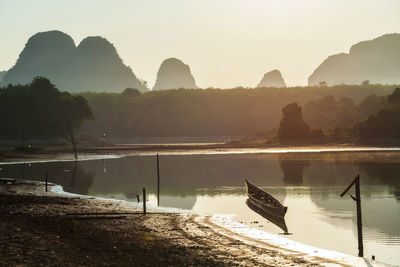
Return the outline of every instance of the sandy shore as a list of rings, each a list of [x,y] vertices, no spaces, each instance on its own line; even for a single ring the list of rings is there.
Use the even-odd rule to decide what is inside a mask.
[[[350,261],[343,262],[286,249],[240,235],[213,222],[210,217],[187,213],[175,213],[150,210],[147,215],[130,203],[123,201],[98,199],[82,196],[64,195],[54,192],[44,192],[44,184],[37,182],[0,180],[0,243],[2,259],[1,264],[7,266],[23,265],[92,266],[131,266],[135,265],[156,266],[212,266],[216,265],[269,266],[367,266],[362,259],[350,256]]]

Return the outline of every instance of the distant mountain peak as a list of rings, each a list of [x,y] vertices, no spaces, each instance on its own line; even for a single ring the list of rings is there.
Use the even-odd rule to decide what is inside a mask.
[[[372,40],[363,41],[356,44],[351,47],[348,53],[342,53],[330,56],[323,61],[314,71],[310,76],[308,80],[308,85],[317,85],[321,82],[325,82],[329,85],[346,84],[359,84],[367,79],[370,83],[392,84],[396,84],[400,83],[400,34],[396,33],[386,34]]]
[[[4,83],[21,83],[23,84],[28,83],[36,76],[43,76],[48,78],[62,90],[78,92],[81,91],[105,91],[120,92],[127,88],[136,88],[143,91],[148,89],[139,80],[128,66],[124,65],[113,44],[103,37],[97,36],[88,37],[82,40],[77,48],[72,38],[68,35],[60,31],[49,31],[35,34],[29,39],[19,57],[16,64],[4,75]]]
[[[158,71],[157,76],[156,82],[154,86],[153,90],[175,89],[184,88],[193,89],[197,87],[195,80],[190,70],[190,67],[177,58],[168,58],[163,61]]]
[[[258,87],[286,87],[285,81],[284,80],[282,76],[280,71],[276,69],[272,70],[272,71],[265,73],[263,77],[257,86]]]
[[[76,48],[74,40],[68,35],[60,31],[56,31],[40,32],[29,38],[24,48],[19,57],[19,59],[26,60],[30,59],[24,57],[35,57],[35,60],[40,60],[42,56],[47,60],[52,58],[58,58],[62,56],[62,53],[68,52],[72,52]]]
[[[27,43],[26,46],[30,46],[30,45],[39,43],[52,42],[51,45],[52,45],[56,42],[58,42],[58,44],[67,44],[70,46],[75,47],[75,43],[71,36],[61,31],[57,30],[53,30],[51,31],[39,32],[35,34],[29,38]]]
[[[100,36],[90,36],[88,37],[87,37],[81,41],[77,48],[83,52],[89,53],[92,52],[92,53],[98,51],[107,51],[113,53],[117,53],[117,51],[113,44],[107,40],[107,39]]]

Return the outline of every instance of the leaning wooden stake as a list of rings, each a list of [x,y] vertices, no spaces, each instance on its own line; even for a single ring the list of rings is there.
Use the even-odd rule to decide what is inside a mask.
[[[358,247],[359,251],[358,255],[359,257],[363,257],[363,246],[362,225],[362,221],[361,204],[360,183],[360,179],[359,175],[357,175],[350,185],[346,188],[344,192],[339,195],[342,197],[348,192],[351,187],[355,184],[356,197],[355,197],[351,195],[351,198],[356,201],[357,213],[357,220],[358,240]]]
[[[143,212],[145,216],[146,214],[146,190],[147,189],[143,188]]]
[[[45,176],[45,191],[48,192],[48,174],[46,171]]]
[[[160,179],[159,164],[159,154],[157,154],[157,206],[161,205],[160,204]]]
[[[356,178],[356,196],[357,216],[357,223],[358,235],[359,255],[361,257],[363,257],[363,243],[362,226],[362,222],[361,203],[360,184],[359,174]]]

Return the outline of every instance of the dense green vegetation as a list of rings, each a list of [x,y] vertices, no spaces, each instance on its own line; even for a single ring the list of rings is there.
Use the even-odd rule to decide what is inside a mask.
[[[344,108],[348,107],[342,104],[342,98],[349,98],[345,102],[351,102],[361,112],[356,119],[368,117],[379,105],[375,103],[370,107],[368,103],[373,102],[364,100],[367,96],[374,95],[370,99],[380,99],[379,96],[385,96],[393,92],[395,86],[375,85],[341,85],[343,86],[325,87],[260,88],[252,89],[248,88],[220,89],[167,90],[133,94],[125,92],[121,94],[109,93],[94,93],[90,92],[79,94],[87,99],[96,119],[84,122],[81,132],[88,133],[96,137],[100,137],[105,133],[110,137],[139,137],[148,136],[159,137],[204,136],[252,136],[258,133],[277,129],[282,116],[281,109],[288,104],[295,102],[303,106],[312,100],[317,102],[322,98],[329,96],[334,99],[339,99],[335,105],[337,110],[333,118],[326,125],[317,122],[321,118],[312,118],[308,111],[317,116],[320,112],[315,112],[311,106],[304,107],[304,119],[313,128],[332,128],[342,126],[346,122],[341,122],[342,114],[353,116]],[[322,114],[327,114],[331,110],[327,108]],[[349,123],[355,121],[351,119],[347,119]]]
[[[60,92],[48,79],[41,77],[36,77],[30,84],[24,85],[10,85],[4,88],[0,88],[0,126],[0,137],[10,139],[21,139],[21,147],[24,147],[24,140],[36,138],[40,139],[49,138],[65,137],[74,142],[73,130],[79,128],[84,120],[92,118],[91,110],[86,101],[82,96],[73,96],[66,92]]]
[[[390,142],[394,139],[400,139],[400,88],[396,88],[394,92],[386,97],[379,97],[372,95],[367,97],[357,105],[350,99],[344,98],[336,102],[332,96],[325,97],[317,101],[312,101],[306,104],[308,115],[313,126],[323,127],[310,130],[309,125],[303,120],[301,108],[296,102],[288,105],[282,109],[283,117],[280,123],[278,137],[280,142],[315,142],[319,143],[327,141],[336,141],[342,138],[355,138],[362,142],[372,140],[378,141],[380,139]]]
[[[22,141],[22,147],[25,139],[36,138],[40,139],[66,137],[73,142],[74,131],[80,127],[79,133],[99,138],[105,133],[111,142],[115,138],[148,137],[177,137],[244,136],[265,135],[268,131],[277,130],[281,122],[280,142],[292,141],[291,132],[303,140],[321,140],[326,138],[359,137],[363,139],[374,138],[400,138],[398,125],[400,110],[399,89],[392,93],[396,86],[373,85],[367,84],[356,86],[345,85],[332,87],[256,88],[212,89],[186,89],[155,91],[143,93],[133,88],[128,88],[122,93],[99,93],[89,92],[73,95],[60,91],[45,78],[36,78],[32,83],[25,85],[8,86],[0,89],[0,137]],[[282,108],[286,118],[282,119]],[[295,118],[296,123],[292,123],[291,118]],[[94,120],[86,120],[92,117],[92,111]],[[303,115],[300,113],[303,106]]]
[[[386,105],[387,101],[387,97],[383,96],[369,95],[357,104],[352,98],[344,97],[337,100],[332,96],[330,95],[316,100],[311,101],[305,104],[303,109],[304,119],[312,128],[321,128],[325,130],[330,130],[336,128],[342,128],[351,127],[359,121],[365,120],[369,116],[376,113]]]
[[[400,139],[400,88],[396,88],[396,90],[392,94],[387,97],[387,105],[377,113],[370,116],[367,120],[360,122],[357,126],[358,130],[358,134],[361,140],[381,138],[382,139]]]

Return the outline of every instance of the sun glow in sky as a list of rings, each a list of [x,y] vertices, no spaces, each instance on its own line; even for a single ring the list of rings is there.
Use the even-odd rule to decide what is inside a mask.
[[[239,86],[255,87],[265,72],[275,69],[279,69],[288,85],[306,85],[308,76],[329,55],[348,51],[350,46],[360,41],[372,39],[387,33],[400,32],[400,1],[396,0],[204,0],[120,0],[116,1],[104,0],[67,1],[57,0],[32,1],[28,0],[0,0],[0,70],[6,70],[13,66],[29,37],[38,32],[53,30],[59,30],[71,35],[77,46],[84,37],[101,35],[114,44],[125,63],[130,66],[138,77],[154,84],[158,68],[162,61],[169,57],[176,57],[189,65],[199,87],[216,87],[227,88]]]

